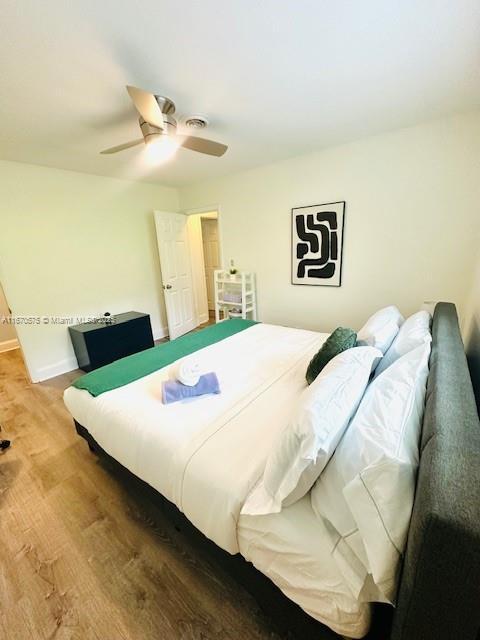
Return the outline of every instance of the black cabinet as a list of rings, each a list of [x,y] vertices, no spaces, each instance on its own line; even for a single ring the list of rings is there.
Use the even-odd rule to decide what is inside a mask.
[[[150,315],[132,311],[112,316],[110,324],[105,322],[105,318],[101,318],[96,322],[90,322],[69,327],[69,331],[79,368],[87,372],[132,354],[154,346],[153,336],[150,321]]]

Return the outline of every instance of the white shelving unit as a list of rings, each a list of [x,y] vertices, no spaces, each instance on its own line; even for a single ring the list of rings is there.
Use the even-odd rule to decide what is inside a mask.
[[[254,272],[237,272],[235,276],[231,276],[228,270],[215,270],[214,275],[215,309],[215,316],[217,324],[231,317],[239,317],[245,319],[249,318],[255,320],[257,319],[256,299],[255,276]]]

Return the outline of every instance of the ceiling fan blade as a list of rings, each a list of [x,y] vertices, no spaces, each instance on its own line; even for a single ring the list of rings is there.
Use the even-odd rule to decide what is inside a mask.
[[[113,147],[107,149],[100,152],[102,154],[112,154],[138,145],[142,143],[144,143],[144,138],[141,138],[136,140],[129,142]]]
[[[163,114],[154,95],[153,94],[138,88],[131,86],[127,86],[126,88],[138,112],[146,122],[160,129],[164,129],[164,121]]]
[[[189,136],[177,135],[175,138],[179,145],[194,151],[218,157],[222,156],[227,150],[228,146],[214,141],[194,136]]]

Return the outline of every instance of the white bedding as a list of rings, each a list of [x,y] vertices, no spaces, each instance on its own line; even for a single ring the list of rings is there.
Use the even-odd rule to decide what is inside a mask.
[[[203,371],[216,371],[222,393],[166,406],[161,403],[161,382],[169,377],[170,366],[127,385],[94,397],[86,391],[71,387],[65,391],[64,398],[67,407],[75,419],[86,428],[105,451],[175,504],[204,534],[230,553],[239,552],[236,532],[240,509],[248,494],[263,473],[268,452],[275,437],[287,424],[291,408],[305,384],[305,373],[308,362],[326,338],[327,334],[263,324],[259,324],[203,349],[196,354]]]
[[[332,545],[331,538],[321,520],[316,517],[311,507],[310,496],[308,495],[279,513],[257,516],[241,515],[238,522],[238,538],[240,553],[279,587],[285,595],[298,604],[310,615],[328,626],[339,634],[353,638],[363,638],[369,630],[371,615],[371,605],[354,600],[332,555]]]
[[[361,638],[368,630],[371,606],[354,601],[331,554],[331,539],[310,507],[310,495],[279,513],[263,516],[239,516],[245,499],[262,475],[273,440],[288,423],[291,410],[306,382],[305,373],[308,362],[326,338],[326,334],[263,324],[258,324],[227,339],[203,349],[196,354],[203,371],[216,371],[221,387],[221,394],[164,406],[161,401],[161,382],[169,377],[171,366],[115,390],[93,397],[86,391],[70,387],[64,394],[65,403],[76,420],[85,427],[105,451],[175,504],[200,531],[230,553],[240,552],[308,613],[342,635]]]

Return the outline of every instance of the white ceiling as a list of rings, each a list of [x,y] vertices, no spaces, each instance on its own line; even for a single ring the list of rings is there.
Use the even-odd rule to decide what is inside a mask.
[[[2,0],[0,52],[1,80],[0,117],[0,157],[83,172],[178,185],[225,174],[311,151],[322,147],[480,106],[480,3],[476,0],[145,0]],[[100,149],[140,137],[135,112],[124,87],[129,83],[173,98],[180,114],[204,113],[212,123],[203,135],[229,144],[229,150],[223,158],[208,157],[181,149],[174,160],[153,169],[146,165],[141,146],[113,156],[99,156]]]

